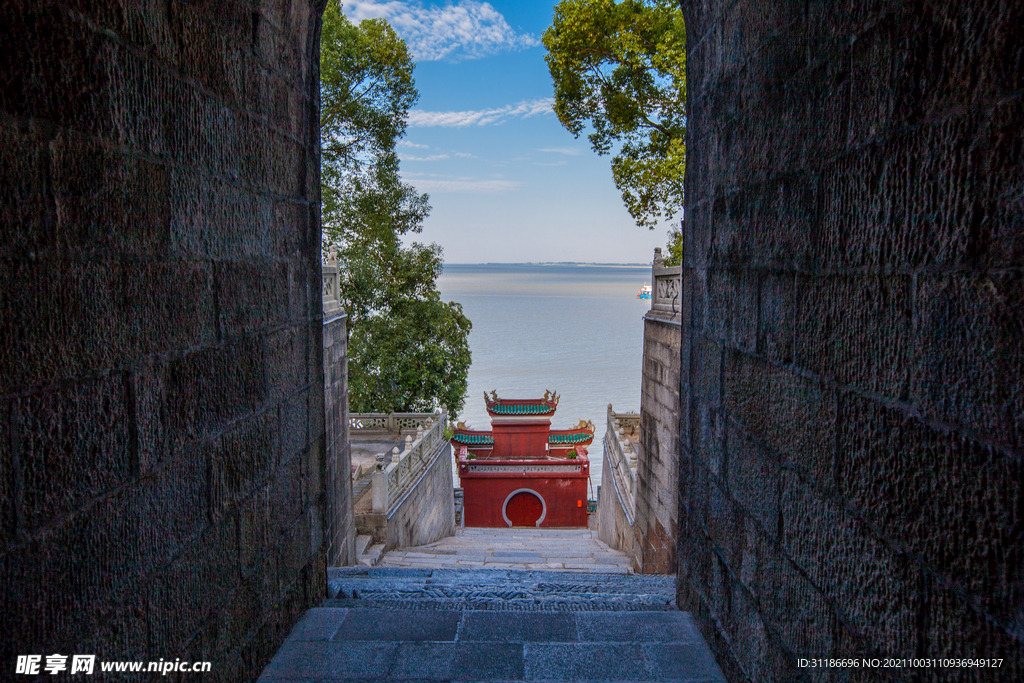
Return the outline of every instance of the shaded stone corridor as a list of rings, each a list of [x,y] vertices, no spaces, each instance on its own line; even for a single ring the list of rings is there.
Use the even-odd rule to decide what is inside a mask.
[[[321,291],[318,55],[322,0],[131,3],[114,0],[9,0],[0,27],[0,540],[0,678],[10,677],[18,654],[93,653],[110,660],[212,661],[209,682],[254,681],[311,608],[297,635],[326,657],[361,649],[383,676],[406,677],[393,653],[416,650],[430,676],[452,676],[450,652],[471,672],[483,671],[459,629],[499,634],[508,653],[493,670],[517,678],[584,674],[574,667],[586,638],[609,626],[607,669],[613,679],[670,676],[698,627],[730,683],[811,683],[833,675],[797,666],[807,657],[993,658],[1000,668],[860,669],[847,680],[937,683],[1024,681],[1024,14],[1018,0],[682,0],[687,30],[688,114],[678,431],[678,477],[677,606],[663,640],[622,612],[552,613],[558,632],[528,620],[505,624],[449,604],[441,621],[375,616],[348,604],[326,607],[329,565],[353,562],[344,376],[326,372]],[[681,677],[718,675],[702,653]],[[436,648],[418,635],[440,627]],[[343,348],[331,343],[327,362],[341,361]]]

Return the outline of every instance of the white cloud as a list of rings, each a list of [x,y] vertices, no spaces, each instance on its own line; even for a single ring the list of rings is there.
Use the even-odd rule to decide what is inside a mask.
[[[469,153],[463,153],[457,152],[453,154],[455,157],[466,158],[478,158],[477,156]]]
[[[409,112],[408,123],[409,127],[462,127],[472,125],[484,126],[501,124],[510,118],[518,117],[525,118],[539,114],[548,114],[552,113],[553,98],[542,98],[497,108],[471,111],[460,111],[432,112],[420,110],[413,110]]]
[[[427,145],[414,143],[409,141],[404,140],[400,140],[397,142],[397,146],[404,147],[419,149],[428,149],[431,148]]]
[[[449,158],[449,154],[439,154],[437,155],[432,155],[424,157],[408,156],[403,156],[402,159],[404,161],[429,161],[444,160]]]
[[[537,150],[545,153],[554,153],[566,155],[571,156],[577,156],[581,153],[580,149],[576,148],[544,148]]]
[[[426,6],[417,0],[406,2],[395,0],[351,0],[343,4],[345,13],[353,21],[383,17],[406,42],[416,61],[456,60],[477,58],[505,51],[534,47],[541,44],[539,39],[531,34],[517,34],[509,25],[501,13],[488,3],[474,0],[460,0],[440,6]]]
[[[440,180],[418,179],[413,181],[417,190],[423,192],[458,193],[487,194],[497,194],[520,189],[522,182],[499,180]]]

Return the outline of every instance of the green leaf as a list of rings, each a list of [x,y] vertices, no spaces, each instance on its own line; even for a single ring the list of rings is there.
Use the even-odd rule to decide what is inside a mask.
[[[564,0],[556,6],[553,21],[543,36],[555,97],[554,109],[562,125],[577,137],[590,126],[589,142],[600,156],[619,148],[612,160],[613,178],[627,209],[639,226],[653,228],[660,219],[674,216],[683,208],[684,188],[686,115],[685,54],[685,24],[678,4],[662,0],[645,1],[635,0]]]

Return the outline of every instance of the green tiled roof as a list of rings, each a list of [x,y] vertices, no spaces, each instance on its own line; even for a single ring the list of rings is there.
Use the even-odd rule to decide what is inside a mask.
[[[494,441],[492,436],[488,435],[475,435],[471,434],[455,433],[451,439],[457,443],[468,445],[493,445]]]
[[[564,434],[553,434],[549,435],[549,444],[578,444],[593,438],[593,434],[585,432],[576,432],[578,433]]]
[[[545,404],[540,403],[536,404],[495,404],[487,406],[489,411],[497,414],[508,415],[541,415],[555,412],[555,408]]]

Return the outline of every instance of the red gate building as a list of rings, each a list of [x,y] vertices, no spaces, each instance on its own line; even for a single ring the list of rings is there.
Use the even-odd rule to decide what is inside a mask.
[[[587,527],[587,488],[590,465],[586,448],[593,442],[594,426],[592,422],[582,420],[572,429],[551,430],[551,422],[560,396],[546,391],[542,399],[499,399],[495,391],[484,395],[492,430],[469,430],[460,422],[455,428],[451,440],[454,452],[458,453],[459,474],[464,494],[464,522],[466,527]]]

